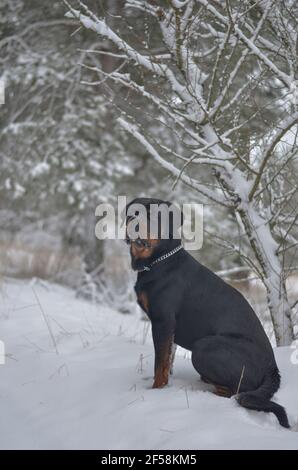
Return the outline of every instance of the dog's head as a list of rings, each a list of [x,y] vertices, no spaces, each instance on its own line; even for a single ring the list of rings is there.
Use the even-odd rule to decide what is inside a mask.
[[[150,198],[136,198],[127,205],[125,214],[126,218],[126,241],[130,246],[130,250],[132,262],[132,268],[135,270],[140,270],[154,261],[158,257],[180,244],[181,237],[179,231],[183,221],[183,216],[181,210],[175,205],[168,201]]]

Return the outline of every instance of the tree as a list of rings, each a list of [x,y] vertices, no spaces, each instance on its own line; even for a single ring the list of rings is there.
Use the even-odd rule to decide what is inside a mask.
[[[112,84],[126,88],[130,96],[130,107],[116,98],[115,103],[120,113],[119,124],[140,143],[151,157],[169,172],[201,195],[202,201],[211,201],[233,213],[239,226],[240,236],[233,242],[220,235],[220,242],[239,255],[262,281],[266,289],[268,305],[278,345],[289,344],[293,339],[295,318],[288,300],[285,280],[290,268],[285,253],[294,259],[297,245],[297,134],[298,112],[294,100],[297,66],[297,3],[290,1],[241,2],[237,1],[178,0],[158,1],[127,0],[126,7],[128,29],[118,32],[117,26],[109,26],[105,17],[98,17],[81,1],[76,2],[80,10],[65,0],[68,10],[67,15],[100,37],[109,40],[118,51],[119,60],[123,61],[122,68],[105,73],[99,66],[95,71]],[[162,131],[157,135],[152,134],[147,124],[153,120],[159,123],[160,129],[169,127],[180,143],[178,149],[164,140]],[[138,96],[143,97],[154,111],[141,114],[137,106]],[[149,33],[147,27],[149,19],[152,26]],[[136,13],[132,20],[131,10]]]
[[[6,0],[0,8],[0,19],[2,26],[0,36],[0,77],[4,79],[6,87],[6,103],[1,106],[0,127],[0,153],[1,173],[0,177],[1,228],[16,233],[25,227],[35,223],[42,224],[46,231],[58,233],[64,240],[64,244],[79,245],[84,255],[93,249],[92,263],[99,262],[102,250],[99,243],[95,246],[94,223],[87,223],[95,220],[95,207],[101,202],[115,197],[116,187],[124,186],[139,164],[134,154],[126,151],[123,144],[129,139],[124,135],[116,141],[113,137],[113,128],[118,125],[110,114],[110,109],[104,97],[81,83],[81,74],[77,65],[78,61],[77,50],[80,45],[83,50],[78,60],[84,61],[88,49],[94,47],[94,41],[89,39],[83,31],[71,38],[69,34],[71,25],[68,20],[62,19],[63,7],[60,1],[44,4],[44,8],[40,9],[40,2],[35,0],[23,1]],[[85,80],[94,78],[94,72],[85,71]]]
[[[93,68],[100,66],[105,73],[117,66],[117,58],[113,54],[113,48],[106,40],[90,37],[82,27],[69,34],[76,22],[63,19],[64,7],[60,0],[49,2],[37,0],[6,0],[0,4],[0,78],[4,79],[6,87],[6,103],[1,105],[0,124],[0,240],[9,240],[13,245],[21,242],[30,259],[28,242],[35,251],[39,245],[51,252],[59,249],[71,257],[76,253],[84,260],[85,271],[89,274],[95,272],[95,281],[99,281],[98,277],[107,278],[107,272],[97,268],[108,256],[109,250],[106,243],[95,239],[95,208],[101,202],[115,202],[118,194],[126,194],[129,199],[140,193],[151,194],[160,186],[160,198],[164,195],[162,183],[167,171],[161,171],[157,164],[155,171],[148,171],[149,160],[143,148],[139,146],[124,132],[115,139],[114,132],[119,126],[107,98],[113,99],[115,94],[101,79]],[[69,272],[57,273],[54,279],[77,286],[78,276],[71,276]],[[116,14],[118,1],[107,3],[110,24]],[[91,51],[102,47],[106,49],[106,55],[96,56]],[[17,271],[21,265],[20,257],[12,256]],[[85,85],[97,79],[102,83],[90,86]],[[88,67],[79,68],[78,63],[88,63]],[[114,302],[116,308],[123,302],[123,295],[118,303]],[[109,292],[114,299],[118,292]]]

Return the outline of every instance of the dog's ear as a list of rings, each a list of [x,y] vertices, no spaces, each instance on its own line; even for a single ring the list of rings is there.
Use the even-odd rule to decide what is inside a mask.
[[[131,219],[140,215],[144,217],[146,212],[147,219],[149,220],[150,214],[150,207],[151,206],[149,205],[164,202],[158,199],[141,197],[142,198],[136,198],[129,202],[126,206],[121,215],[123,224],[126,219],[126,223]],[[141,210],[141,215],[139,210],[138,209],[138,205]],[[133,210],[134,207],[137,210]]]
[[[164,239],[177,239],[181,238],[180,229],[183,223],[183,215],[182,211],[179,206],[173,203],[168,201],[158,200],[152,200],[151,205],[152,203],[151,210],[148,207],[148,217],[150,217],[150,232],[156,233],[155,238]]]
[[[134,208],[142,210],[142,218],[147,218],[147,223],[150,223],[150,209],[151,205],[157,207],[157,211],[161,206],[167,206],[169,209],[168,214],[169,216],[167,221],[168,225],[168,231],[170,239],[175,238],[180,238],[180,234],[179,231],[183,224],[183,213],[179,206],[169,201],[165,201],[160,199],[150,198],[136,198],[128,203],[122,213],[122,223],[127,223],[134,218],[140,216],[139,210],[135,211],[134,212]],[[163,232],[162,228],[161,213],[158,213],[156,221],[157,225],[157,229],[156,238],[163,238]]]

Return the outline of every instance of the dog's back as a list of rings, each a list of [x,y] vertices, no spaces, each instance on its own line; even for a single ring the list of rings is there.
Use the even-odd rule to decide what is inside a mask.
[[[164,274],[167,279],[167,286],[169,284],[168,301],[174,303],[177,324],[176,331],[178,343],[183,342],[183,347],[190,350],[194,342],[202,337],[214,335],[226,335],[240,338],[243,337],[259,346],[271,361],[274,357],[270,343],[258,318],[250,305],[240,292],[226,283],[214,273],[197,261],[184,250],[168,262],[168,268]]]

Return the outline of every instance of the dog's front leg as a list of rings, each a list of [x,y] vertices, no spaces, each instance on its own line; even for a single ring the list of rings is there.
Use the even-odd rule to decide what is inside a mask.
[[[155,374],[154,379],[153,388],[160,388],[168,384],[169,375],[171,367],[171,362],[174,345],[174,323],[173,318],[169,317],[165,319],[152,322],[152,329],[153,339],[155,351]]]

